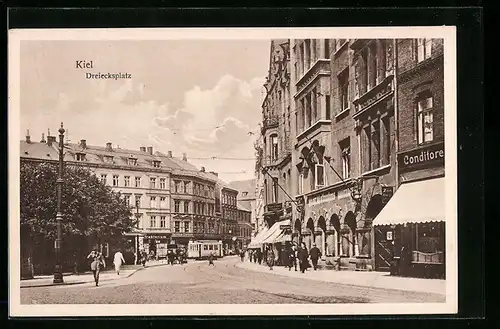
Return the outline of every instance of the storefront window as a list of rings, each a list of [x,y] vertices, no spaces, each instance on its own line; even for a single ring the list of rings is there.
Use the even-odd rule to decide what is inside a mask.
[[[424,223],[415,225],[415,240],[413,254],[413,262],[422,263],[444,263],[444,243],[445,239],[444,230],[444,223]]]

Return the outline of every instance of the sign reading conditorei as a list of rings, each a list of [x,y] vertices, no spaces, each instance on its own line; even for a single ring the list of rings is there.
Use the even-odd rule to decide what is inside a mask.
[[[403,172],[413,170],[423,169],[433,167],[439,166],[444,164],[445,151],[444,150],[444,142],[440,142],[442,143],[433,144],[416,149],[404,152],[398,153],[398,166],[400,171]]]

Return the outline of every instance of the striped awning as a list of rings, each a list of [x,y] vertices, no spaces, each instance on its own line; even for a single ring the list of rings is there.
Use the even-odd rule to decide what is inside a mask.
[[[291,237],[290,230],[284,229],[283,230],[282,226],[290,226],[290,220],[285,220],[277,222],[269,229],[269,230],[268,234],[262,242],[263,243],[267,243],[269,244],[283,242],[287,241],[291,241]]]
[[[248,246],[248,248],[258,248],[262,246],[262,240],[267,237],[267,236],[269,229],[266,228],[259,232],[251,241]]]

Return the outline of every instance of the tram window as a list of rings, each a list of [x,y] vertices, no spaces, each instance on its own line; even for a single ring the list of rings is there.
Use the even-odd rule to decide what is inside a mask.
[[[209,248],[209,250],[213,250],[213,245],[210,245]]]
[[[218,245],[214,245],[214,250],[218,250]]]
[[[204,245],[204,250],[208,250],[208,246],[206,245]]]

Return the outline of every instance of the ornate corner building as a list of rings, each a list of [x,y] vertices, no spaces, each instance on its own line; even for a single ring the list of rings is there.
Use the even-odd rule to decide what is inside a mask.
[[[292,118],[290,92],[290,40],[271,40],[269,72],[264,85],[267,93],[262,104],[262,111],[263,119],[261,129],[262,150],[260,168],[262,174],[263,206],[263,221],[268,229],[279,220],[291,219],[291,209],[290,198],[285,194],[292,188],[291,173],[291,152]]]
[[[415,268],[442,265],[444,224],[422,228],[431,239],[421,237],[416,228],[405,229],[418,224],[400,225],[397,218],[389,219],[390,225],[378,225],[376,219],[402,185],[406,191],[410,189],[410,183],[444,176],[444,167],[442,161],[444,157],[443,65],[442,40],[410,39],[298,39],[294,40],[272,40],[270,70],[266,85],[267,94],[262,106],[263,112],[262,138],[263,152],[265,218],[271,225],[288,213],[292,215],[290,227],[292,239],[296,243],[304,242],[309,250],[314,242],[323,253],[323,265],[341,269],[363,271],[367,270],[392,271],[401,245],[414,253],[407,256],[403,268],[409,273],[425,276]],[[405,200],[408,205],[414,204],[416,200]],[[422,248],[414,243],[422,240]],[[400,214],[407,219],[413,216]],[[292,211],[287,212],[287,202]],[[286,48],[290,53],[281,53]]]

